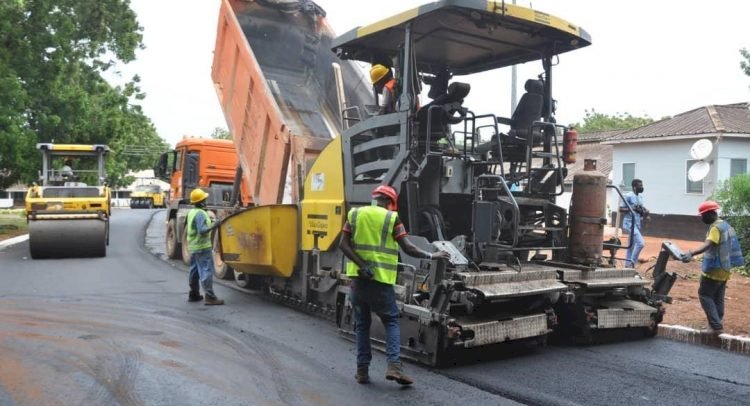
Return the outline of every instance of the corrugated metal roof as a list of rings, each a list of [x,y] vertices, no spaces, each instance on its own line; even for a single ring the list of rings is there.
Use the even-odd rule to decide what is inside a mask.
[[[641,140],[691,135],[722,133],[750,134],[750,112],[748,103],[738,103],[727,105],[712,105],[702,107],[679,114],[673,117],[663,119],[658,121],[620,134],[607,139],[604,143],[616,143],[629,140]]]
[[[629,129],[622,129],[618,130],[601,131],[586,133],[578,133],[578,143],[599,142],[612,137],[623,133],[624,132],[629,131]]]

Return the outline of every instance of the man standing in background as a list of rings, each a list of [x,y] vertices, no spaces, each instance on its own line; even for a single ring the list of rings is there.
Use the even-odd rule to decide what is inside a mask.
[[[632,211],[623,203],[620,208],[620,212],[625,214],[622,229],[629,234],[629,247],[626,253],[625,263],[625,267],[635,267],[638,263],[638,258],[645,245],[645,242],[640,231],[642,218],[648,217],[649,212],[643,205],[643,197],[640,195],[644,192],[643,182],[639,179],[634,179],[631,183],[632,191],[625,194],[625,200],[632,209]]]

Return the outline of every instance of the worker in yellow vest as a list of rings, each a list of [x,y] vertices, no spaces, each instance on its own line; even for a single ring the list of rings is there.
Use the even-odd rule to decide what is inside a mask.
[[[342,251],[347,258],[346,273],[349,278],[353,279],[351,287],[351,300],[354,312],[357,353],[357,369],[355,378],[358,383],[369,383],[369,365],[372,359],[370,340],[371,313],[378,315],[385,327],[386,339],[386,353],[388,365],[385,378],[403,385],[413,384],[413,380],[404,373],[400,358],[400,313],[397,305],[393,286],[397,279],[398,255],[399,247],[407,254],[414,257],[430,259],[449,259],[449,254],[442,251],[431,253],[418,248],[407,239],[407,232],[398,217],[397,208],[397,192],[390,186],[380,185],[372,193],[373,205],[355,208],[349,211],[343,230],[340,246]]]
[[[189,282],[190,290],[188,301],[193,302],[204,300],[199,291],[199,281],[205,294],[204,305],[223,305],[224,301],[217,298],[212,288],[212,280],[214,272],[211,231],[219,226],[219,222],[212,223],[211,219],[205,208],[206,201],[210,194],[197,187],[190,194],[190,202],[195,206],[188,213],[186,225],[187,229],[187,239],[188,249],[191,255],[191,262],[189,274]]]

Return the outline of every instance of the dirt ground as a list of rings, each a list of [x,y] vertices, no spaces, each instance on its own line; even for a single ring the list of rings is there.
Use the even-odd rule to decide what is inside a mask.
[[[667,267],[668,272],[676,272],[680,275],[674,285],[670,293],[674,303],[666,305],[665,324],[681,325],[700,329],[708,327],[706,317],[703,312],[697,295],[701,270],[701,261],[695,259],[689,263],[683,263],[679,261],[670,260]],[[724,328],[726,333],[734,335],[750,336],[750,278],[735,273],[728,283],[725,298],[725,305]],[[640,256],[640,260],[645,262],[640,263],[637,268],[640,274],[650,279],[651,271],[646,272],[655,262],[661,247],[663,238],[644,237],[646,245]],[[702,242],[669,239],[684,251],[700,247]],[[619,257],[625,254],[618,252]]]

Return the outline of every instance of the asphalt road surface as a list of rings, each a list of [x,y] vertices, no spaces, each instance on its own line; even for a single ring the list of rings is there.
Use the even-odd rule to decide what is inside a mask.
[[[151,252],[163,252],[164,211],[118,210],[113,215],[111,242],[106,259],[28,260],[28,242],[0,249],[0,405],[304,405],[399,404],[501,405],[518,403],[540,405],[747,405],[750,398],[750,364],[747,357],[702,347],[656,339],[585,347],[555,346],[540,350],[511,350],[459,366],[436,370],[409,363],[407,370],[418,382],[409,389],[383,380],[384,355],[376,353],[371,372],[373,384],[357,385],[354,381],[354,345],[338,337],[333,324],[265,300],[257,294],[236,289],[231,285],[216,286],[217,294],[228,301],[226,306],[212,307],[187,302],[187,276],[182,263],[168,262]]]

